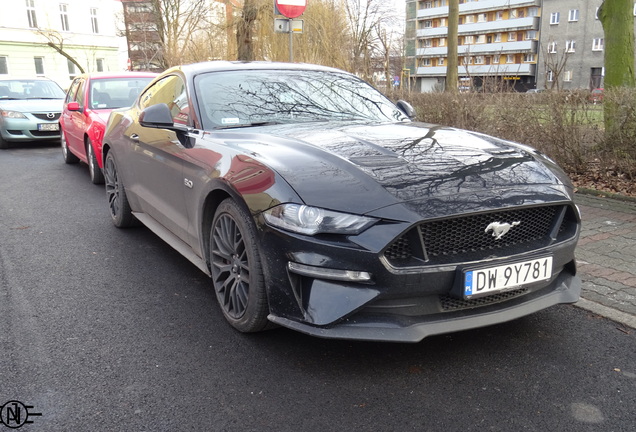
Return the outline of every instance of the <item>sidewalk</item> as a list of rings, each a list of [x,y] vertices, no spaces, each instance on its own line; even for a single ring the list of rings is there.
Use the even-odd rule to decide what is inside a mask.
[[[636,329],[636,203],[587,195],[577,194],[575,201],[581,210],[583,227],[576,254],[579,274],[583,282],[582,299],[575,305]]]

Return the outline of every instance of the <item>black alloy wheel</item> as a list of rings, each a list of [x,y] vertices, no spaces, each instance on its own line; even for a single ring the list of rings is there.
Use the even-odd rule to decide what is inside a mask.
[[[108,153],[104,166],[105,176],[106,191],[110,213],[113,221],[114,225],[120,228],[126,228],[134,225],[135,219],[133,215],[126,195],[124,186],[118,174],[115,160],[112,153]]]
[[[212,223],[210,239],[210,255],[212,279],[217,298],[226,319],[233,327],[242,332],[254,332],[264,330],[269,327],[267,317],[269,310],[264,284],[262,269],[258,252],[256,246],[256,231],[248,213],[244,210],[231,199],[227,199],[219,205]]]
[[[90,138],[86,138],[86,150],[87,158],[89,169],[90,177],[93,184],[104,184],[105,180],[104,175],[98,164],[96,156],[92,142]]]

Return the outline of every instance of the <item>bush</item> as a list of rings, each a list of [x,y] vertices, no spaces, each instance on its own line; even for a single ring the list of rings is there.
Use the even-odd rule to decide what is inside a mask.
[[[417,120],[447,126],[476,131],[533,146],[555,160],[570,173],[581,174],[589,170],[592,164],[599,169],[615,170],[630,178],[636,177],[636,89],[622,89],[605,93],[603,103],[592,104],[589,91],[550,91],[532,94],[507,92],[495,93],[460,93],[455,95],[448,93],[396,93],[389,95],[394,99],[408,99],[417,111]],[[613,107],[614,126],[611,132],[606,133],[603,121],[604,106]]]

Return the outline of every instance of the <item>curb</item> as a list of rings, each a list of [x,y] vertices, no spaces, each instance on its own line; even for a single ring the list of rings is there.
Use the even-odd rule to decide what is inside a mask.
[[[581,298],[573,305],[575,306],[594,313],[629,327],[636,329],[636,317],[629,314],[583,298]]]

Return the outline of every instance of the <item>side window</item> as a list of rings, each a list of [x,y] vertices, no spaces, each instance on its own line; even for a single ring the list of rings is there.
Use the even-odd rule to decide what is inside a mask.
[[[70,102],[75,100],[75,97],[79,83],[80,80],[76,79],[72,83],[67,93],[64,104],[68,104]]]
[[[74,100],[79,103],[80,108],[84,108],[85,104],[84,97],[85,92],[86,82],[83,78],[77,81],[79,81],[78,90],[74,96]]]
[[[145,91],[140,99],[140,108],[144,109],[155,104],[164,103],[170,108],[174,123],[178,124],[187,125],[190,123],[189,106],[185,83],[179,76],[172,75],[164,78],[157,82]]]

